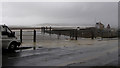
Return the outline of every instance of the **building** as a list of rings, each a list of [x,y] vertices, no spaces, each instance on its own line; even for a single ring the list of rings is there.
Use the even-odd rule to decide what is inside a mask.
[[[97,29],[103,29],[104,27],[104,26],[101,22],[97,22],[95,26]]]

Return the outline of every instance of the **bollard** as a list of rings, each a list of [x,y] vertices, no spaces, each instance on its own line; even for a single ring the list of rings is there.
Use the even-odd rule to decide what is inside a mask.
[[[36,30],[34,28],[34,34],[33,38],[34,37],[33,41],[34,43],[34,47],[33,48],[35,51],[36,47]]]
[[[22,44],[22,29],[20,29],[20,41]]]

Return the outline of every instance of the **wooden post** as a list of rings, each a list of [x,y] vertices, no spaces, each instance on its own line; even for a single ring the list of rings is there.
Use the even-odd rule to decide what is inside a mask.
[[[20,41],[22,44],[22,29],[20,29]]]
[[[34,40],[32,41],[36,42],[36,30],[34,30]]]
[[[72,31],[72,39],[74,39],[74,28]]]
[[[78,33],[76,28],[75,31],[75,40],[77,40],[77,34],[78,36],[77,32]]]
[[[45,31],[47,34],[48,27],[46,25]]]
[[[59,31],[57,32],[58,34],[57,38],[59,39]]]
[[[41,31],[44,35],[45,31],[45,27],[41,27]]]
[[[43,27],[43,32],[45,35],[45,27]]]
[[[70,35],[70,39],[71,39],[72,33],[71,31],[73,30],[71,30],[69,31]]]
[[[103,30],[101,30],[101,40],[103,40]]]
[[[92,29],[91,32],[91,39],[94,39],[94,33]]]
[[[36,30],[34,28],[34,34],[33,38],[34,37],[33,41],[34,43],[34,47],[33,48],[35,51],[36,47],[35,48],[36,44]]]
[[[59,36],[61,36],[61,30],[59,33]]]
[[[50,30],[48,31],[50,31],[49,35],[51,36],[51,30],[52,30],[50,26]]]
[[[109,40],[111,37],[111,30],[109,30]]]

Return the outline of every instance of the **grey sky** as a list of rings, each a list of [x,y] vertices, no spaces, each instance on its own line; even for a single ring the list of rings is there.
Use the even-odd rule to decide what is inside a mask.
[[[84,25],[93,25],[95,24],[95,20],[98,21],[102,21],[102,23],[106,25],[109,24],[114,27],[118,25],[118,3],[116,2],[3,2],[2,5],[2,12],[3,10],[2,17],[2,22],[8,25],[35,25],[48,23],[51,24],[58,24],[79,26]]]

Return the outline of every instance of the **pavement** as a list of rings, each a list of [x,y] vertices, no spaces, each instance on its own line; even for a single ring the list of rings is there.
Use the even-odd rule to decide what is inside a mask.
[[[33,48],[23,49],[17,50],[16,52],[12,53],[3,53],[2,58],[3,58],[2,63],[3,68],[5,66],[118,66],[118,49],[118,40],[116,39],[110,40],[106,39],[101,41],[88,39],[80,39],[76,41],[68,40],[57,40],[53,42],[52,40],[41,42],[36,43],[36,50],[33,50]],[[24,43],[23,43],[21,47],[25,47],[26,46],[30,47],[34,46],[33,44],[29,43],[28,44]]]

